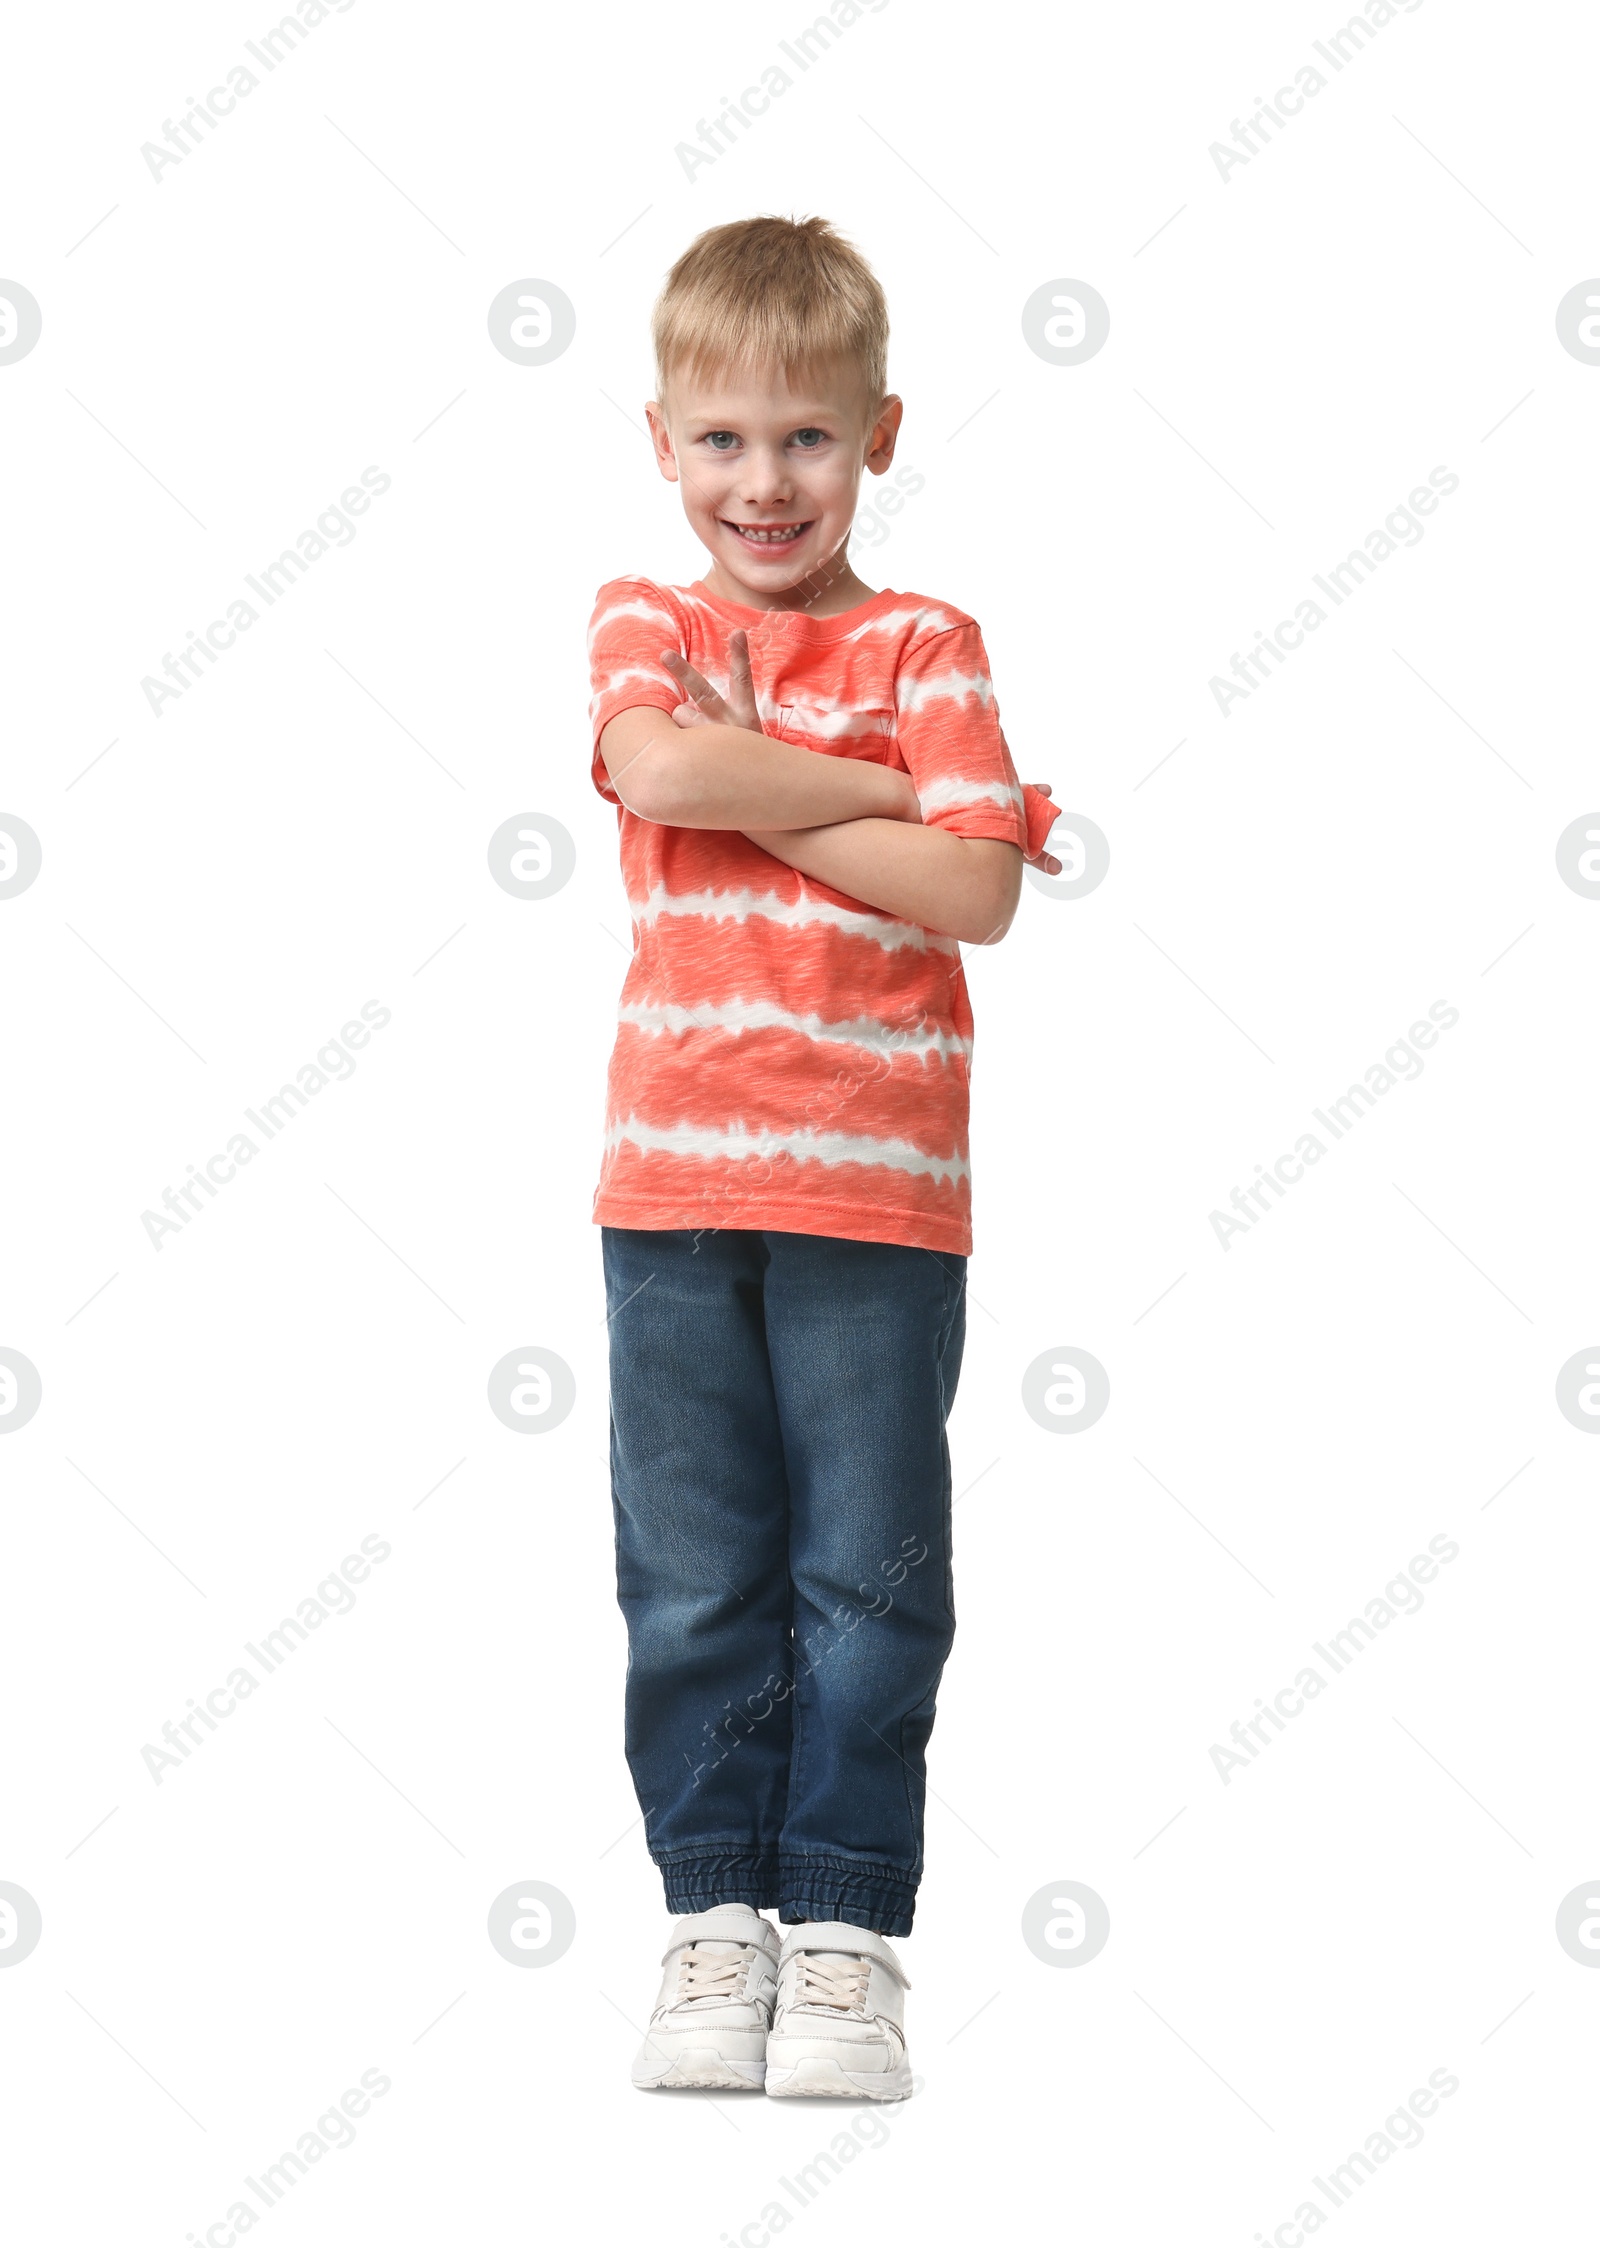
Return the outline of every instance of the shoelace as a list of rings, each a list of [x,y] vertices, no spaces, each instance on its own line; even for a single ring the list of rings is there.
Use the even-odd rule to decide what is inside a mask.
[[[756,1946],[745,1944],[733,1949],[708,1950],[704,1945],[691,1946],[680,1955],[677,2003],[707,1998],[726,2000],[740,1996],[749,1966],[755,1956]]]
[[[796,2007],[820,2006],[842,2013],[864,2009],[870,1971],[869,1962],[859,1958],[833,1960],[802,1952],[799,1956],[794,2003]]]

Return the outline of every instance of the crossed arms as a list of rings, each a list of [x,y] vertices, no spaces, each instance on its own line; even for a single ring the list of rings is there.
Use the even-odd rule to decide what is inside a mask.
[[[877,909],[972,945],[997,943],[1009,927],[1019,899],[1023,858],[1017,845],[989,838],[966,838],[922,825],[916,790],[908,774],[872,762],[812,752],[767,736],[761,729],[751,684],[746,635],[732,634],[729,697],[723,698],[674,650],[661,658],[687,698],[672,714],[655,707],[635,707],[613,718],[600,734],[600,754],[618,798],[638,816],[659,824],[741,832],[781,862]],[[1037,862],[1049,873],[1060,869],[1043,853]]]

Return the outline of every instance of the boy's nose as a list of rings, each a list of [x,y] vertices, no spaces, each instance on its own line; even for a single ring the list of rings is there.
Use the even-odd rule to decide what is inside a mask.
[[[754,507],[771,506],[789,498],[793,488],[787,465],[780,452],[766,455],[754,453],[746,457],[736,496],[743,503]]]

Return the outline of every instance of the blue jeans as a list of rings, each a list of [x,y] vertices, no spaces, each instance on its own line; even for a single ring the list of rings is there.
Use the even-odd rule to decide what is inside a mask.
[[[773,1231],[649,1231],[603,1227],[602,1240],[610,1333],[611,1455],[619,1601],[627,1621],[626,1752],[669,1910],[683,1914],[731,1901],[778,1909],[782,1921],[841,1920],[894,1936],[909,1933],[922,1866],[925,1756],[939,1679],[953,1636],[947,1419],[964,1343],[966,1259],[910,1247]]]

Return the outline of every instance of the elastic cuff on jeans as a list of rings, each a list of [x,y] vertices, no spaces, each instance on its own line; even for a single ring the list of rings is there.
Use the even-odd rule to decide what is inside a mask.
[[[663,1880],[667,1910],[676,1915],[705,1911],[725,1903],[745,1903],[758,1910],[775,1908],[780,1901],[777,1855],[757,1852],[721,1851],[681,1853],[656,1861]]]
[[[841,1921],[897,1938],[912,1933],[917,1880],[892,1866],[838,1858],[804,1856],[781,1858],[777,1900],[780,1922],[793,1924],[803,1921]]]

